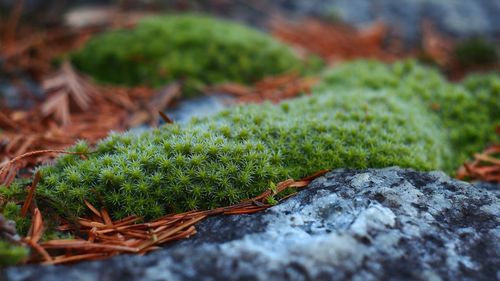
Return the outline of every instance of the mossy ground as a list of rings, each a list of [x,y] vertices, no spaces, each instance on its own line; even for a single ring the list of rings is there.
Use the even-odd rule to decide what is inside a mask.
[[[16,229],[18,233],[25,233],[28,231],[30,219],[20,217],[20,206],[15,203],[13,196],[8,203],[3,203],[0,196],[0,269],[5,266],[9,266],[17,264],[23,261],[27,257],[29,250],[25,247],[12,241],[18,238],[14,238],[15,234],[10,232],[12,228]],[[21,193],[16,190],[17,195]],[[13,185],[18,186],[17,182]],[[6,238],[10,236],[10,239]]]
[[[453,152],[445,161],[444,166],[438,167],[450,173],[475,153],[482,150],[485,145],[498,140],[495,129],[500,123],[500,76],[492,74],[486,76],[478,75],[473,75],[460,84],[449,83],[437,70],[419,65],[414,61],[403,61],[388,65],[374,61],[359,61],[339,66],[326,72],[316,91],[343,91],[347,89],[359,89],[359,92],[365,92],[361,89],[384,91],[388,95],[397,96],[412,104],[416,102],[423,103],[430,113],[438,117],[438,122],[447,136],[443,143],[448,143]]]
[[[387,65],[375,62],[354,62],[326,72],[321,83],[312,94],[279,104],[247,105],[228,109],[210,118],[196,119],[185,125],[172,124],[137,135],[131,133],[113,134],[92,149],[83,142],[76,144],[71,150],[84,153],[92,151],[85,160],[77,155],[63,155],[54,164],[37,168],[42,175],[37,190],[37,202],[47,213],[51,210],[66,218],[86,215],[89,211],[83,200],[88,201],[98,208],[105,207],[116,220],[133,214],[150,219],[172,212],[212,208],[237,202],[257,195],[275,183],[291,177],[297,179],[323,169],[344,168],[373,168],[397,165],[422,170],[444,170],[451,173],[464,160],[494,139],[494,126],[499,123],[498,114],[499,77],[494,75],[486,77],[471,77],[462,84],[449,84],[437,72],[409,61]],[[0,188],[0,197],[8,199],[22,198],[24,191],[20,185],[10,189]]]
[[[461,66],[465,67],[486,66],[494,64],[498,61],[499,57],[499,50],[498,45],[483,38],[479,37],[473,37],[458,43],[454,50],[454,56]]]
[[[21,262],[25,259],[28,254],[28,249],[22,246],[15,245],[7,241],[1,240],[0,241],[0,268],[6,266],[10,266],[15,265]]]
[[[175,80],[180,80],[184,82],[186,92],[192,94],[205,85],[226,82],[252,83],[266,76],[287,72],[304,70],[305,65],[291,52],[290,48],[264,33],[236,23],[199,15],[169,15],[143,19],[133,30],[121,30],[109,32],[95,37],[80,50],[71,55],[72,60],[76,67],[102,82],[129,85],[146,85],[158,87]]]
[[[39,168],[42,177],[37,190],[37,197],[50,203],[53,209],[63,211],[66,216],[80,216],[88,211],[82,200],[86,200],[99,207],[106,207],[116,219],[132,214],[153,218],[169,212],[211,208],[227,205],[258,194],[270,186],[271,182],[278,182],[290,177],[298,179],[322,169],[345,167],[359,168],[382,167],[396,165],[424,170],[438,169],[444,166],[444,161],[450,154],[437,118],[429,114],[419,101],[407,102],[399,96],[386,94],[384,90],[344,89],[340,91],[319,91],[312,96],[303,97],[277,105],[266,104],[235,107],[222,112],[214,117],[192,121],[189,125],[170,125],[139,135],[129,133],[112,135],[97,146],[96,152],[88,155],[88,160],[82,160],[76,155],[64,155],[53,165]],[[86,152],[90,149],[82,142],[73,147],[73,151]]]

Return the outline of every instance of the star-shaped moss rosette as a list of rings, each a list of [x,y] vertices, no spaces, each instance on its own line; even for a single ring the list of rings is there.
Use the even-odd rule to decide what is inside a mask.
[[[226,82],[252,83],[266,76],[302,70],[306,67],[292,52],[290,48],[263,32],[232,22],[201,15],[168,15],[164,16],[144,18],[134,29],[113,31],[97,36],[88,42],[83,48],[72,55],[72,60],[75,66],[101,82],[128,85],[144,85],[159,87],[176,80],[183,81],[185,93],[194,94],[205,86]]]

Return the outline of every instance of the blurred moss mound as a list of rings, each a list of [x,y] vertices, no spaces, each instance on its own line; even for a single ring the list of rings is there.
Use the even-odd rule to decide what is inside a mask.
[[[244,83],[251,83],[266,76],[292,71],[301,71],[302,64],[288,47],[262,32],[236,23],[217,19],[201,15],[169,15],[164,16],[144,18],[134,29],[113,31],[94,37],[81,49],[71,56],[73,63],[81,70],[91,75],[100,82],[128,85],[146,85],[158,87],[175,80],[183,80],[188,93],[193,93],[205,85],[229,81]]]
[[[482,107],[481,110],[484,110],[489,113],[490,117],[495,123],[496,127],[500,127],[500,73],[495,74],[491,73],[489,74],[473,74],[468,76],[462,83],[465,87],[474,97],[477,101]]]
[[[454,50],[454,56],[462,67],[469,67],[486,66],[494,64],[498,61],[499,57],[499,53],[497,44],[480,37],[473,37],[458,43]]]
[[[486,75],[472,75],[460,84],[449,83],[437,70],[417,64],[415,61],[403,61],[392,64],[386,64],[374,61],[359,61],[342,65],[326,72],[316,91],[345,91],[345,89],[358,89],[362,93],[375,90],[404,99],[409,104],[423,104],[427,111],[438,118],[438,124],[446,135],[446,139],[439,141],[448,144],[453,153],[444,160],[444,165],[439,168],[451,173],[475,153],[480,151],[489,143],[500,140],[495,133],[496,127],[500,125],[500,77],[494,74]]]

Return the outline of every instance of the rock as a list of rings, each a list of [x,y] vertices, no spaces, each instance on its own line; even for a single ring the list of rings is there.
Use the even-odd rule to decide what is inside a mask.
[[[140,1],[129,1],[128,5],[135,8],[151,6],[155,9],[164,8],[170,9],[175,8],[183,9],[188,8],[216,14],[249,23],[256,26],[264,27],[267,20],[279,13],[288,17],[329,16],[333,15],[346,22],[359,26],[364,26],[380,20],[395,28],[404,41],[410,44],[418,43],[423,20],[431,20],[441,32],[460,37],[466,37],[478,35],[493,38],[500,36],[500,1],[494,0],[461,1],[451,0],[307,0],[291,0],[269,1],[264,0],[244,1],[231,1],[209,0],[199,1],[167,0],[154,2],[144,0]],[[52,22],[60,20],[68,8],[95,5],[108,5],[113,2],[109,0],[76,0],[72,1],[50,0],[30,0],[25,5],[25,14],[41,18],[42,22]],[[0,9],[8,11],[16,1],[8,0],[0,0]]]
[[[404,39],[409,42],[415,42],[421,34],[422,22],[429,19],[440,31],[454,36],[465,37],[479,35],[489,37],[494,37],[500,35],[500,17],[497,16],[500,12],[500,2],[493,0],[463,1],[445,0],[381,0],[377,1],[361,0],[331,0],[323,2],[330,2],[330,9],[334,9],[345,21],[358,25],[370,24],[375,21],[380,20],[391,26],[396,28]]]
[[[440,32],[459,37],[466,37],[478,35],[493,38],[497,37],[500,33],[500,1],[494,0],[461,1],[451,0],[314,0],[285,0],[275,1],[255,0],[250,2],[240,1],[229,1],[216,5],[222,1],[212,0],[210,1],[199,1],[200,9],[257,25],[261,25],[267,21],[262,19],[272,18],[277,13],[284,14],[286,18],[316,16],[333,17],[354,25],[361,27],[372,24],[377,21],[381,21],[395,29],[397,35],[410,45],[419,42],[422,30],[422,22],[429,19]]]
[[[186,123],[194,117],[201,118],[213,115],[227,107],[227,106],[231,100],[230,96],[221,95],[217,95],[209,96],[203,95],[198,97],[182,100],[175,106],[167,109],[165,113],[174,121],[180,123]]]
[[[440,172],[423,173],[397,168],[361,170],[337,170],[315,180],[310,186],[293,197],[270,209],[256,214],[212,217],[198,225],[198,234],[189,239],[181,241],[145,256],[118,256],[108,260],[65,266],[28,266],[6,269],[2,280],[119,280],[123,281],[134,280],[500,280],[500,201],[498,195],[470,184],[452,179]]]
[[[474,184],[477,188],[481,188],[486,189],[494,193],[499,197],[500,197],[500,183],[479,182],[475,182]]]

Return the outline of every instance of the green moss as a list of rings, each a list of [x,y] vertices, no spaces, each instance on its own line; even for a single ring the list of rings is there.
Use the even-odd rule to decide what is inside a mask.
[[[0,186],[0,215],[15,223],[17,233],[22,236],[26,236],[31,225],[31,217],[29,214],[25,217],[21,216],[21,206],[27,196],[27,191],[26,187],[30,185],[27,180],[15,180],[8,188],[4,186]],[[52,237],[67,237],[68,235],[57,231],[56,227],[59,221],[58,214],[65,214],[63,209],[54,210],[55,204],[49,203],[42,200],[38,203],[38,207],[43,209],[43,215],[46,229],[41,239],[46,240]]]
[[[476,66],[489,65],[493,64],[498,61],[498,54],[497,45],[483,38],[477,37],[473,37],[458,43],[454,50],[454,55],[458,62],[463,66],[467,67]]]
[[[28,216],[23,218],[21,215],[21,206],[20,206],[15,203],[11,201],[12,202],[7,202],[3,207],[1,211],[1,216],[2,214],[5,218],[14,222],[16,226],[17,233],[24,236],[27,234],[31,224],[31,220]]]
[[[170,125],[138,135],[130,133],[112,135],[97,146],[96,153],[88,154],[88,160],[81,160],[77,155],[67,155],[60,157],[55,165],[41,167],[42,178],[37,189],[38,200],[45,199],[67,216],[80,216],[89,212],[82,200],[87,200],[98,207],[106,207],[115,219],[132,214],[153,218],[170,212],[212,208],[227,205],[257,195],[269,187],[271,182],[278,182],[290,177],[298,179],[322,169],[345,167],[362,168],[398,165],[423,170],[440,168],[446,151],[446,144],[442,143],[443,136],[432,118],[428,116],[422,106],[408,104],[398,98],[376,91],[363,93],[344,91],[336,93],[331,92],[300,98],[278,105],[267,104],[242,106],[229,109],[210,119],[198,119],[185,126]],[[80,151],[88,150],[81,142],[74,149]]]
[[[462,83],[467,90],[471,92],[474,97],[481,106],[481,110],[488,112],[490,116],[490,120],[494,121],[496,124],[496,126],[500,126],[500,72],[480,75],[478,74],[472,74],[467,77]]]
[[[13,182],[8,188],[4,186],[0,185],[0,214],[4,216],[6,219],[14,221],[16,225],[16,229],[18,234],[24,235],[28,232],[31,222],[30,218],[25,218],[21,217],[20,213],[21,207],[19,204],[26,198],[27,194],[25,187],[29,184],[29,180],[20,180],[20,179]]]
[[[174,80],[183,80],[188,92],[193,93],[204,85],[225,82],[251,83],[266,76],[291,71],[300,71],[302,63],[294,56],[289,48],[262,32],[235,23],[199,15],[169,15],[158,17],[152,17],[142,20],[133,30],[122,30],[109,32],[95,37],[80,50],[72,55],[73,63],[81,70],[90,74],[102,82],[129,85],[147,85],[158,87]]]
[[[12,202],[8,202],[6,208],[3,208],[0,213],[0,269],[5,266],[15,265],[23,261],[27,257],[29,250],[25,247],[16,242],[19,238],[16,233],[11,233],[12,227],[11,223],[17,223],[10,220],[9,216],[19,217],[18,213],[19,213],[17,206]],[[13,225],[17,227],[19,225]],[[11,214],[13,212],[16,214]]]
[[[30,225],[30,219],[20,217],[20,209],[22,208],[15,203],[18,198],[26,195],[23,191],[22,185],[25,183],[21,180],[17,180],[11,185],[11,189],[4,186],[0,186],[0,223],[4,223],[4,220],[14,221],[17,233],[26,234]],[[2,235],[3,230],[0,229],[0,267],[15,265],[23,261],[28,256],[28,249],[22,246],[13,243],[4,239]]]
[[[22,246],[15,245],[7,241],[3,240],[0,239],[0,268],[6,266],[10,266],[18,264],[23,261],[27,257],[28,253],[28,249]]]
[[[421,66],[412,61],[405,61],[388,65],[373,61],[361,61],[342,65],[326,73],[321,83],[315,91],[354,89],[359,89],[363,93],[362,89],[375,90],[380,90],[388,95],[400,97],[410,103],[418,101],[424,104],[432,114],[437,116],[451,145],[453,153],[442,168],[450,173],[474,153],[483,149],[485,145],[499,139],[495,135],[495,126],[500,121],[498,85],[500,77],[493,75],[487,78],[471,78],[463,85],[450,83],[437,71],[431,68]]]
[[[62,155],[53,165],[38,167],[42,177],[37,189],[37,203],[46,210],[53,210],[68,218],[90,214],[84,199],[99,208],[106,207],[115,219],[134,214],[150,219],[172,212],[211,208],[228,205],[257,195],[269,188],[275,188],[274,183],[290,178],[298,179],[323,169],[344,168],[375,168],[395,165],[423,170],[441,169],[451,172],[466,158],[482,148],[494,135],[493,127],[498,120],[498,77],[471,77],[462,84],[449,84],[434,70],[416,65],[413,61],[389,65],[373,62],[353,62],[327,72],[312,96],[305,96],[279,104],[247,105],[228,109],[211,118],[195,119],[184,125],[169,125],[137,135],[130,132],[123,134],[113,134],[98,144],[85,161],[76,155]],[[83,141],[73,146],[72,151],[87,152],[91,150]],[[24,190],[3,195],[7,199],[14,198]],[[274,203],[275,198],[271,197],[267,201]]]

